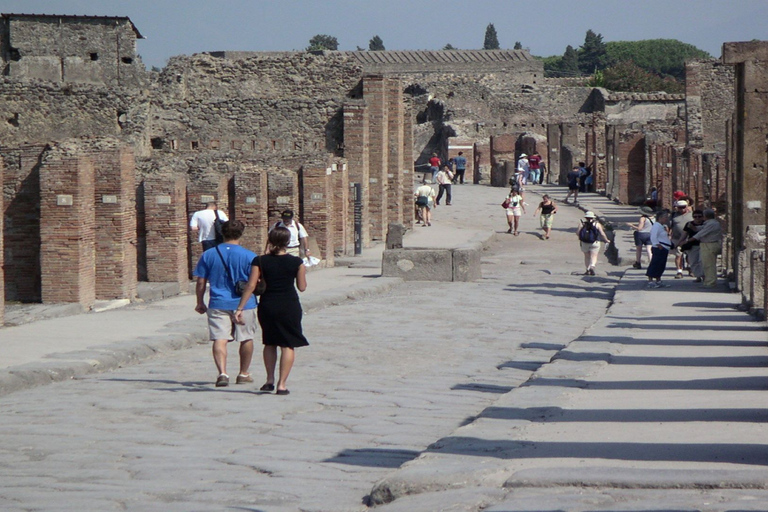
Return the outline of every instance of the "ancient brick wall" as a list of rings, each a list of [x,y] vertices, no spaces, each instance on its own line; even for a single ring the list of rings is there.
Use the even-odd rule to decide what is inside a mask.
[[[240,242],[242,246],[247,248],[258,254],[262,254],[267,240],[268,226],[268,193],[267,172],[259,167],[252,164],[244,164],[234,177],[235,196],[233,218],[242,221],[246,227],[244,234]]]
[[[182,290],[186,290],[186,285],[189,281],[188,272],[188,228],[186,190],[186,180],[184,176],[172,175],[146,177],[143,182],[146,241],[146,258],[147,280],[151,282],[177,282]]]
[[[368,182],[369,194],[368,208],[370,212],[370,232],[372,240],[381,240],[386,236],[387,220],[388,182],[387,175],[389,168],[388,117],[386,80],[379,76],[364,77],[363,86],[363,93],[365,101],[368,106],[367,112],[369,121],[369,178]]]
[[[734,68],[716,60],[687,61],[685,70],[686,102],[686,119],[687,140],[688,144],[694,147],[698,147],[709,152],[715,151],[724,153],[726,136],[725,127],[726,121],[733,114],[735,101],[734,94]]]
[[[3,15],[0,25],[0,53],[7,66],[7,74],[14,78],[37,79],[55,82],[99,83],[114,86],[137,87],[146,81],[146,72],[136,52],[136,39],[140,36],[129,19],[124,17],[98,17],[38,15]]]
[[[357,183],[362,184],[362,199],[363,205],[369,205],[370,189],[367,185],[370,179],[369,148],[369,116],[367,115],[368,107],[362,104],[354,104],[350,103],[344,105],[344,141],[345,149],[344,154],[348,162],[348,175],[350,184]],[[371,225],[369,209],[364,208],[362,214],[362,244],[364,248],[370,246],[371,238]],[[355,199],[350,197],[351,202]]]
[[[312,255],[320,259],[325,259],[327,264],[332,265],[334,258],[334,206],[332,168],[320,165],[308,165],[301,168],[301,185],[303,201],[302,215],[304,219],[303,223],[309,234],[317,243],[320,253]]]
[[[350,198],[351,194],[348,167],[346,163],[340,161],[332,165],[332,179],[333,209],[334,213],[333,224],[333,231],[334,233],[333,244],[335,255],[349,255],[353,254],[354,248],[354,228],[352,210],[353,206]]]
[[[0,215],[0,326],[2,326],[4,322],[5,306],[5,289],[4,266],[4,215]],[[0,158],[0,183],[3,183],[4,177],[4,165],[2,160]],[[0,212],[4,212],[4,195],[0,193]]]
[[[42,160],[40,170],[41,201],[40,206],[40,228],[41,294],[43,303],[75,302],[87,309],[91,307],[95,300],[96,263],[95,258],[95,171],[93,162],[75,146],[60,144],[47,151]]]
[[[405,177],[411,177],[410,173],[404,174],[405,167],[404,126],[404,117],[405,105],[403,100],[402,83],[398,78],[388,78],[385,84],[387,91],[386,101],[387,119],[386,143],[387,147],[387,188],[386,211],[387,223],[394,222],[402,224],[405,215],[404,206],[404,189],[406,185]],[[387,228],[385,226],[384,231],[385,237]],[[411,182],[407,183],[409,190]]]

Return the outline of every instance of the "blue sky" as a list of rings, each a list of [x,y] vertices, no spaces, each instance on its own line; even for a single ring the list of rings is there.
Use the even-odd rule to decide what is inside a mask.
[[[164,66],[168,58],[174,55],[226,50],[259,51],[302,50],[314,34],[327,34],[337,37],[341,50],[355,50],[357,46],[366,48],[373,35],[379,35],[388,50],[436,50],[448,43],[463,49],[481,49],[487,24],[494,23],[502,48],[512,48],[518,40],[536,56],[561,55],[568,44],[578,48],[589,28],[602,35],[605,41],[669,38],[692,44],[719,58],[723,41],[768,40],[768,0],[525,0],[377,0],[14,0],[0,0],[0,13],[23,13],[128,16],[147,39],[138,42],[138,50],[147,66]]]

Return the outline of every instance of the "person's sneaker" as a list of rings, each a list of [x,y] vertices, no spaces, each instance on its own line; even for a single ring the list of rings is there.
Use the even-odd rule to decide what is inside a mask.
[[[236,377],[236,384],[253,383],[251,382],[255,382],[250,374],[247,375],[241,374]]]
[[[588,271],[589,275],[594,276],[595,276],[595,272],[594,268],[589,268]]]
[[[660,281],[659,281],[655,284],[655,288],[666,288],[670,286],[670,285],[667,284]]]
[[[640,263],[639,262],[635,262],[633,265],[633,268],[637,269],[641,269],[642,268]]]
[[[651,289],[656,288],[656,283],[653,281],[648,281],[647,284],[647,288]]]
[[[682,279],[683,277],[683,276],[682,272],[678,271],[675,276],[675,279]]]
[[[703,279],[701,277],[697,277],[694,279],[694,283],[699,283],[703,282]]]
[[[229,385],[229,376],[225,374],[221,374],[217,379],[215,385],[217,387],[225,387]]]

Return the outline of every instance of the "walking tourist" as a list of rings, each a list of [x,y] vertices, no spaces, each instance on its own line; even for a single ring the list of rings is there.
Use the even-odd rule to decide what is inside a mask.
[[[518,236],[518,230],[521,213],[525,213],[525,206],[524,208],[523,198],[514,187],[510,192],[503,204],[506,204],[506,216],[509,227],[507,232],[511,233],[515,236]]]
[[[222,224],[229,220],[226,214],[222,211],[217,210],[217,206],[216,202],[208,202],[205,209],[195,212],[190,221],[190,228],[193,233],[198,235],[198,240],[202,245],[202,250],[205,251],[216,246],[223,241],[220,233]]]
[[[595,214],[588,210],[584,215],[584,219],[577,231],[577,235],[580,242],[581,251],[583,252],[585,265],[585,275],[595,276],[595,269],[601,245],[601,241],[608,243],[609,241],[605,234],[601,224],[598,221]]]
[[[522,177],[522,185],[529,183],[530,173],[530,169],[528,159],[526,154],[522,153],[519,158],[517,162],[517,170],[521,173]]]
[[[455,170],[455,176],[452,183],[464,184],[464,179],[466,170],[467,160],[463,155],[463,151],[459,151],[457,156],[454,158]]]
[[[431,226],[431,209],[434,203],[435,195],[435,191],[428,183],[428,179],[425,177],[420,187],[418,187],[414,194],[416,206],[419,208],[420,216],[423,223],[423,227]]]
[[[672,245],[672,250],[675,257],[676,272],[675,279],[682,279],[684,267],[684,252],[680,250],[679,246],[685,235],[684,226],[693,220],[692,213],[688,202],[684,198],[674,202],[675,210],[670,217],[670,237]]]
[[[669,211],[662,211],[657,213],[656,220],[651,229],[651,236],[652,256],[651,261],[646,271],[646,275],[648,279],[648,288],[660,288],[669,286],[661,282],[661,278],[665,270],[669,253],[671,246],[671,242],[669,237],[667,224],[669,220]]]
[[[528,157],[530,181],[531,184],[541,184],[541,162],[542,158],[538,153],[534,153]]]
[[[579,183],[579,179],[581,175],[581,170],[579,166],[574,166],[571,171],[567,174],[566,178],[569,191],[568,192],[564,201],[566,203],[568,203],[568,200],[572,194],[574,197],[573,204],[578,204]]]
[[[311,253],[308,247],[308,234],[303,225],[294,219],[294,212],[289,209],[281,212],[281,220],[274,225],[272,229],[279,227],[284,227],[289,230],[291,237],[287,247],[288,254],[303,258],[308,257]],[[264,252],[267,253],[267,247],[265,247]]]
[[[436,179],[439,189],[437,197],[435,201],[435,205],[439,205],[442,197],[445,192],[446,196],[446,205],[450,206],[452,198],[452,186],[453,174],[448,165],[444,165],[441,171],[437,173]]]
[[[432,183],[434,183],[437,174],[441,166],[441,161],[437,155],[437,153],[433,153],[429,161],[431,175]]]
[[[302,331],[302,310],[297,291],[304,292],[307,286],[306,268],[301,259],[288,253],[287,250],[291,235],[287,228],[277,227],[268,234],[269,253],[253,258],[247,285],[236,310],[236,320],[240,322],[245,314],[245,309],[260,278],[266,283],[266,289],[261,297],[257,314],[262,331],[263,357],[266,373],[266,382],[261,386],[260,391],[270,391],[275,390],[277,395],[288,395],[287,380],[295,360],[295,349],[309,344]],[[278,346],[280,350],[279,377],[276,383],[275,379]]]
[[[654,210],[646,205],[639,208],[640,218],[636,224],[628,223],[631,228],[635,230],[633,234],[636,251],[636,260],[632,267],[638,269],[642,269],[642,257],[643,249],[645,249],[649,263],[652,256],[651,248],[650,233],[653,222]]]
[[[250,263],[256,257],[255,253],[240,246],[239,241],[243,234],[245,227],[240,220],[224,222],[222,227],[224,242],[211,250],[203,252],[195,268],[197,302],[194,310],[208,316],[209,339],[213,341],[212,349],[214,362],[218,371],[216,387],[228,386],[230,379],[227,373],[227,344],[233,340],[239,343],[240,370],[236,379],[237,384],[253,382],[249,369],[253,353],[253,340],[256,330],[256,299],[250,295],[244,302],[237,292],[237,283],[248,279],[250,272]],[[207,283],[209,287],[209,301],[207,307],[204,300]],[[240,315],[235,319],[236,311]]]
[[[722,229],[720,224],[716,217],[715,211],[711,209],[707,209],[703,211],[704,219],[704,223],[697,233],[692,238],[700,241],[700,256],[704,274],[704,281],[703,283],[705,288],[714,288],[717,283],[717,256],[721,251]]]
[[[553,223],[554,216],[557,212],[557,208],[555,204],[547,194],[544,194],[540,203],[534,213],[534,218],[540,211],[540,226],[543,231],[543,239],[549,239]]]

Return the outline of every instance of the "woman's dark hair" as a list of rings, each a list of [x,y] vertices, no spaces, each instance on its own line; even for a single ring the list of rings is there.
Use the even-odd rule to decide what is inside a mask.
[[[270,246],[270,253],[274,255],[281,250],[287,248],[291,235],[290,231],[284,227],[280,226],[275,228],[268,234],[268,242]]]
[[[241,238],[245,230],[245,226],[243,222],[239,220],[232,220],[222,223],[222,234],[225,240],[237,240]]]

